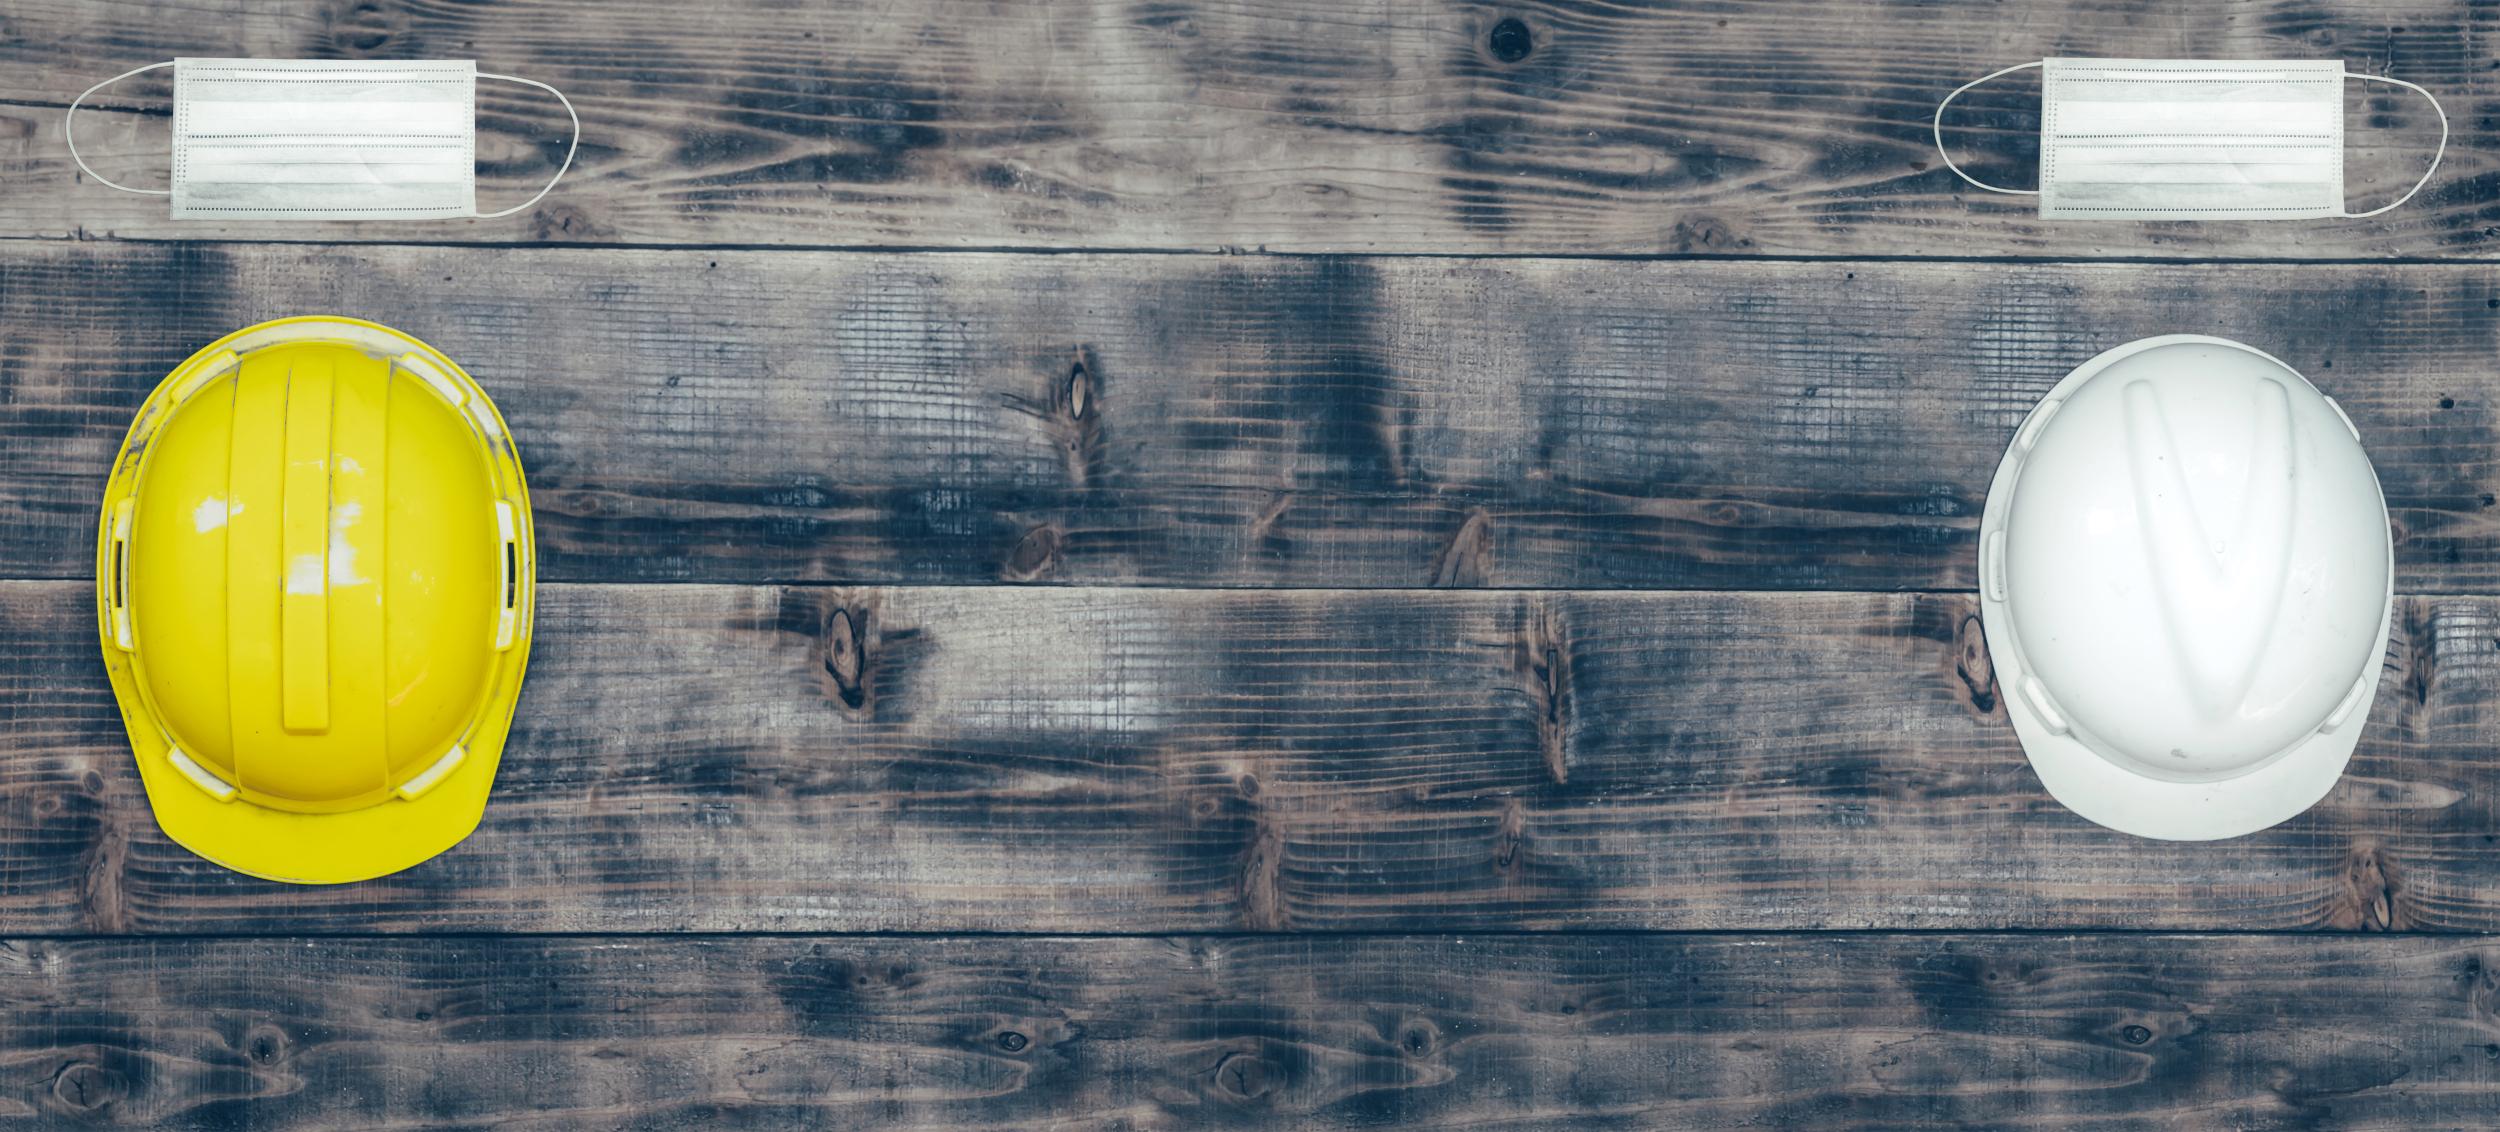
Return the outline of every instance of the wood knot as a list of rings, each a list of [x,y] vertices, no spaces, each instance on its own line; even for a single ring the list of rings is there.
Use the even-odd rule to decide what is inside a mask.
[[[244,1052],[249,1059],[260,1064],[266,1065],[280,1060],[286,1052],[287,1040],[284,1032],[274,1025],[260,1024],[252,1027],[246,1035],[244,1041]]]
[[[1019,540],[1008,556],[1003,569],[1004,579],[1011,581],[1030,581],[1055,573],[1061,560],[1062,535],[1051,523],[1030,528]]]
[[[1526,844],[1526,820],[1525,809],[1516,798],[1511,798],[1504,806],[1495,837],[1494,863],[1497,870],[1508,874],[1519,866]]]
[[[1279,878],[1285,851],[1284,837],[1268,817],[1261,813],[1252,824],[1251,841],[1243,852],[1239,895],[1244,926],[1251,931],[1284,931],[1290,926]]]
[[[1218,1062],[1213,1073],[1215,1088],[1219,1094],[1234,1100],[1256,1100],[1272,1091],[1281,1072],[1280,1066],[1255,1053],[1246,1051],[1227,1052]]]
[[[823,656],[822,669],[836,698],[847,711],[859,712],[867,709],[870,695],[868,658],[869,632],[867,613],[836,605],[825,617],[820,635]]]
[[[1487,48],[1494,59],[1506,64],[1519,63],[1532,52],[1534,45],[1533,35],[1525,23],[1516,17],[1506,17],[1494,24],[1487,38]]]
[[[352,59],[372,57],[384,50],[400,31],[400,17],[380,3],[365,0],[336,13],[331,17],[328,37],[339,56]]]
[[[51,1091],[56,1102],[72,1112],[84,1114],[97,1113],[127,1096],[129,1083],[123,1074],[107,1066],[87,1061],[73,1061],[62,1066],[53,1076]]]
[[[1953,643],[1954,669],[1966,702],[1981,715],[1993,715],[1998,708],[1999,692],[1981,618],[1976,611],[1965,612],[1958,622]]]
[[[2415,708],[2427,707],[2440,670],[2440,609],[2428,601],[2399,599],[2391,628],[2390,652],[2402,656],[2401,694]],[[2393,638],[2396,632],[2402,635],[2402,645]]]
[[[1061,405],[1069,419],[1082,422],[1087,418],[1098,392],[1094,387],[1095,381],[1093,372],[1086,359],[1088,349],[1080,346],[1067,376]]]
[[[1489,515],[1482,507],[1471,510],[1451,539],[1434,559],[1430,585],[1437,588],[1477,588],[1486,586],[1491,548]]]
[[[998,1034],[996,1041],[999,1047],[1009,1053],[1020,1052],[1026,1048],[1029,1041],[1025,1034],[1012,1030],[1006,1030]]]
[[[2384,858],[2375,845],[2361,845],[2348,854],[2344,868],[2345,894],[2330,916],[2330,926],[2342,930],[2383,931],[2403,930],[2412,926],[2405,908],[2399,898],[2401,879],[2394,862]]]
[[[596,519],[607,516],[612,508],[602,493],[586,489],[547,493],[547,504],[540,509],[579,518]]]
[[[1408,1057],[1421,1058],[1429,1056],[1438,1045],[1438,1031],[1429,1021],[1416,1020],[1403,1029],[1398,1040],[1399,1047]]]
[[[602,226],[595,223],[589,213],[571,204],[549,204],[543,202],[530,213],[530,226],[533,239],[541,241],[583,241],[609,238],[612,234]],[[577,172],[572,176],[579,176],[577,159]]]
[[[1686,254],[1727,253],[1750,247],[1753,242],[1716,218],[1707,216],[1694,216],[1678,220],[1669,234],[1669,242],[1673,251]]]
[[[2496,1009],[2495,997],[2500,995],[2500,980],[2495,980],[2489,967],[2479,953],[2468,953],[2462,963],[2456,979],[2469,1012],[2469,1017],[2478,1023],[2487,1026],[2500,1017],[2500,1009]]]
[[[1105,437],[1102,425],[1104,385],[1100,367],[1089,346],[1078,345],[1064,375],[1050,390],[1046,407],[1025,402],[1028,411],[1044,420],[1056,437],[1063,451],[1071,485],[1083,488],[1101,472],[1106,461]]]
[[[2143,1045],[2150,1041],[2153,1035],[2151,1030],[2141,1025],[2130,1024],[2124,1027],[2121,1033],[2122,1040],[2131,1045]]]
[[[1540,751],[1548,776],[1558,785],[1568,783],[1571,716],[1572,655],[1563,618],[1547,601],[1532,600],[1521,618],[1522,626],[1513,646],[1513,668],[1523,680],[1536,723]]]

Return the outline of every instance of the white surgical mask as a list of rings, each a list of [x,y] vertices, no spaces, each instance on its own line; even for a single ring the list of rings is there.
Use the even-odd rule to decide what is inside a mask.
[[[2280,219],[2375,216],[2403,204],[2435,174],[2449,136],[2446,117],[2431,93],[2403,80],[2345,72],[2341,61],[2052,60],[2011,66],[1964,85],[1945,98],[1936,112],[1934,140],[1948,167],[1974,185],[1993,192],[2038,195],[2043,218],[2168,219]],[[2343,81],[2347,78],[2398,85],[2422,94],[2441,117],[2441,142],[2428,171],[2398,200],[2365,212],[2350,212],[2345,204]],[[2011,189],[1982,183],[1961,170],[1944,151],[1942,119],[1953,98],[1991,79],[2032,66],[2043,69],[2039,189]]]
[[[568,169],[580,136],[579,117],[559,90],[532,80],[476,72],[474,61],[354,61],[185,58],[141,67],[88,88],[69,106],[72,122],[80,101],[104,87],[148,70],[175,67],[171,189],[130,188],[98,176],[78,155],[70,123],[64,123],[71,155],[88,177],[121,191],[170,196],[173,218],[236,219],[408,219],[510,215],[537,203]],[[573,121],[574,136],[560,169],[535,196],[512,208],[480,214],[475,199],[475,82],[479,77],[517,82],[554,93]]]

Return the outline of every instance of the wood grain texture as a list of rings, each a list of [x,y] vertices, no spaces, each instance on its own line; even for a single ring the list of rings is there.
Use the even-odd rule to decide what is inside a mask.
[[[2500,342],[2500,280],[2489,267],[1807,264],[987,255],[963,256],[229,246],[45,246],[17,242],[0,253],[0,577],[84,575],[103,477],[133,411],[163,373],[222,333],[268,317],[318,311],[367,316],[418,334],[463,362],[499,400],[529,468],[545,577],[567,580],[1893,590],[1973,587],[1976,529],[1990,475],[2020,418],[2057,379],[2101,350],[2144,335],[2197,330],[2251,342],[2310,374],[2357,422],[2395,513],[2399,589],[2437,594],[2500,586],[2500,415],[2488,379]]]
[[[2315,811],[2262,834],[2201,846],[2138,840],[2088,825],[2042,793],[2006,724],[1971,598],[1939,595],[1559,594],[549,586],[543,592],[530,679],[484,827],[448,855],[387,880],[325,889],[260,883],[197,860],[154,829],[97,659],[88,588],[74,583],[1,583],[0,919],[16,932],[569,931],[1053,931],[1968,928],[2500,930],[2500,768],[2489,742],[2500,691],[2500,605],[2488,599],[2403,600],[2368,732],[2345,780]]]
[[[2487,943],[2394,938],[1948,936],[1128,939],[519,938],[0,942],[0,1123],[181,1129],[610,1128],[1494,1129],[1963,1128],[2059,1130],[2478,1129],[2500,1119],[2500,951]]]
[[[1041,5],[935,0],[862,7],[746,2],[687,4],[199,1],[171,20],[141,0],[16,0],[0,18],[0,233],[33,236],[914,246],[1240,248],[1305,251],[2338,258],[2489,254],[2500,126],[2484,108],[2500,58],[2493,10],[2471,0],[2087,0],[1963,4],[1732,0],[1677,4],[1336,0],[1069,0]],[[342,225],[172,222],[163,200],[118,194],[79,178],[61,142],[61,107],[92,81],[176,55],[389,59],[457,57],[562,86],[581,107],[587,131],[574,177],[529,213],[498,221]],[[2284,223],[2041,223],[2031,201],[1973,190],[1944,169],[1931,143],[1930,114],[1946,92],[1997,67],[2052,56],[2332,59],[2424,84],[2446,100],[2458,136],[2423,196],[2380,219]],[[2438,119],[2409,91],[2349,84],[2349,185],[2357,208],[2392,199],[2428,165]],[[495,83],[481,88],[482,202],[521,202],[563,153],[565,121],[541,93]],[[2037,157],[2037,81],[2021,75],[1958,106],[1949,140],[1983,178],[2028,186]],[[168,149],[165,82],[153,77],[106,92],[80,132],[99,172],[124,182],[161,183]]]

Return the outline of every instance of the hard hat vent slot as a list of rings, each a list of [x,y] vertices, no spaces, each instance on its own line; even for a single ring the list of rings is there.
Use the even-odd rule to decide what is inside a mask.
[[[115,645],[123,651],[134,651],[134,645],[128,606],[128,549],[133,501],[125,499],[116,504],[111,525],[111,625]]]
[[[502,546],[501,567],[501,606],[498,613],[494,647],[499,650],[510,648],[515,639],[519,625],[518,594],[521,572],[518,518],[513,504],[499,499],[494,506]]]

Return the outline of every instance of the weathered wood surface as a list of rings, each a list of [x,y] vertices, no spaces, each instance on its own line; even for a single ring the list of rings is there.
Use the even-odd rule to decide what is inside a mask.
[[[537,1128],[1688,1129],[2481,1129],[2500,1119],[2500,947],[2421,938],[1946,936],[1013,939],[872,941],[797,937],[0,941],[0,1121],[181,1129]]]
[[[409,0],[313,5],[211,0],[182,5],[179,19],[144,0],[14,0],[0,16],[0,235],[913,246],[1123,247],[1446,252],[2336,258],[2487,255],[2500,240],[2491,212],[2500,121],[2487,111],[2500,44],[2491,9],[2471,0],[2283,0],[2182,4],[2168,0],[2029,0],[1992,4],[1797,2],[1424,4],[1395,0],[1080,0],[1038,5],[939,0],[883,5],[528,3],[454,4]],[[498,221],[338,225],[171,222],[164,202],[83,183],[61,143],[61,109],[78,90],[129,67],[182,55],[387,59],[452,57],[558,84],[580,105],[587,131],[574,177],[529,213]],[[2045,56],[2325,58],[2424,84],[2446,100],[2457,134],[2436,180],[2404,210],[2369,220],[2280,223],[2041,223],[2030,200],[1970,189],[1936,159],[1928,123],[1942,95],[1993,68]],[[2409,91],[2349,85],[2349,179],[2356,207],[2393,199],[2429,162],[2438,119]],[[543,93],[492,83],[480,88],[484,202],[520,202],[554,166],[568,127]],[[2001,184],[2035,184],[2037,80],[2019,75],[1958,105],[1948,139],[1976,172]],[[97,170],[120,181],[160,185],[167,165],[166,82],[153,75],[105,93],[79,132]]]
[[[2395,513],[2401,590],[2476,593],[2500,585],[2500,419],[2489,377],[2500,348],[2500,276],[2489,267],[1825,264],[775,253],[19,244],[0,256],[0,577],[84,575],[104,472],[138,402],[181,358],[227,331],[270,316],[319,311],[369,316],[418,334],[462,361],[498,398],[529,466],[546,577],[574,580],[1802,589],[1970,588],[1988,479],[2021,415],[2061,376],[2102,349],[2148,334],[2200,330],[2250,341],[2309,373],[2357,420]]]
[[[2403,600],[2369,730],[2345,780],[2316,810],[2271,831],[2218,844],[2184,845],[2129,838],[2089,825],[2045,797],[2003,716],[1971,599],[1960,595],[1606,594],[553,586],[544,589],[531,675],[484,827],[445,857],[385,880],[328,889],[266,884],[219,869],[170,844],[152,825],[95,652],[90,589],[78,583],[1,583],[0,919],[15,933],[561,930],[1053,931],[1964,928],[2500,930],[2500,772],[2490,742],[2500,695],[2500,605],[2488,599]]]

